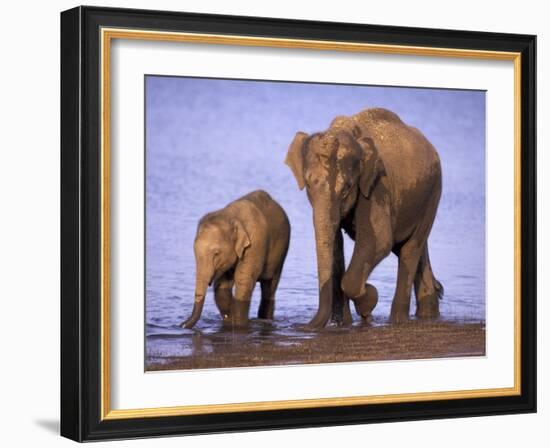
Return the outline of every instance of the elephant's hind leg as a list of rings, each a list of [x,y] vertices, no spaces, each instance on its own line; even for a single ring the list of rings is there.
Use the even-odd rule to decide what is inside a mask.
[[[261,299],[260,306],[258,310],[258,318],[263,319],[273,319],[274,315],[275,301],[275,294],[279,281],[281,273],[279,271],[272,279],[262,280],[260,281],[261,291]]]
[[[409,318],[410,302],[413,284],[418,271],[421,258],[425,251],[427,240],[435,218],[440,194],[436,193],[430,199],[424,215],[408,240],[398,248],[394,248],[394,252],[399,256],[398,268],[397,285],[396,290],[392,304],[390,317],[391,321],[397,323],[407,321]]]
[[[398,266],[397,285],[391,308],[390,319],[393,323],[402,323],[409,320],[410,300],[413,283],[419,260],[421,254],[414,241],[409,240],[399,251],[398,258],[399,256]]]
[[[420,258],[414,282],[414,286],[416,299],[416,317],[421,318],[435,318],[439,316],[439,301],[443,294],[443,288],[440,282],[436,280],[431,267],[427,242]]]

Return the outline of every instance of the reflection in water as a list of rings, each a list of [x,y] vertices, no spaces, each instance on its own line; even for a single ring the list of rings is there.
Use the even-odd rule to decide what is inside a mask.
[[[146,346],[148,358],[158,360],[200,354],[213,355],[219,347],[225,357],[228,344],[237,344],[244,350],[252,344],[274,344],[289,346],[336,331],[368,331],[358,320],[351,330],[329,328],[318,334],[302,330],[302,326],[315,314],[318,300],[315,247],[310,205],[304,191],[299,191],[290,171],[283,163],[287,148],[296,131],[314,132],[325,129],[335,115],[356,113],[366,107],[386,107],[398,113],[404,121],[422,130],[440,153],[443,171],[443,195],[430,239],[430,255],[435,274],[445,287],[445,296],[441,304],[442,319],[446,321],[485,321],[485,97],[483,92],[425,89],[412,89],[147,77],[146,86]],[[208,293],[202,317],[192,331],[177,327],[190,313],[193,303],[195,266],[192,246],[198,220],[206,213],[222,207],[239,196],[259,188],[266,190],[285,208],[292,226],[290,247],[277,294],[274,323],[253,319],[249,333],[236,333],[225,329],[214,303],[212,290]],[[378,266],[369,279],[379,292],[379,302],[374,311],[374,326],[385,325],[395,287],[397,265],[395,256],[391,255]],[[254,293],[250,316],[255,317],[259,304],[259,286]],[[345,237],[345,250],[348,262],[354,243]]]

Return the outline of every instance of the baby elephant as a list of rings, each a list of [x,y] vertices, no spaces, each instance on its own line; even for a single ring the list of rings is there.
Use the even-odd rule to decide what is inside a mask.
[[[193,327],[201,315],[208,286],[214,284],[216,304],[225,321],[231,322],[233,326],[240,327],[247,325],[251,297],[257,280],[261,285],[261,301],[258,313],[258,318],[273,319],[275,294],[289,245],[290,226],[286,213],[265,191],[259,190],[250,193],[232,202],[223,209],[205,215],[199,222],[194,247],[196,262],[196,285],[193,311],[191,317],[181,325],[186,328]]]

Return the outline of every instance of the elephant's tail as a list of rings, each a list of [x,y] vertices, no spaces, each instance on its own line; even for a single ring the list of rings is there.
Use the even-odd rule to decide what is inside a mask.
[[[436,293],[437,296],[439,300],[442,300],[444,295],[444,288],[442,284],[434,277],[433,282],[434,280],[434,285]]]

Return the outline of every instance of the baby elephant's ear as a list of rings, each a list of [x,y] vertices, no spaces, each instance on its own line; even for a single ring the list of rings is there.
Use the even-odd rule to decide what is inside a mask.
[[[233,225],[235,246],[235,251],[239,259],[243,257],[245,249],[250,246],[250,241],[249,236],[244,227],[241,221],[237,219],[233,219],[232,223]]]
[[[364,137],[357,140],[362,151],[361,173],[359,180],[359,187],[362,194],[368,199],[377,179],[381,176],[385,175],[385,168],[383,162],[380,157],[377,149],[372,139],[368,137]]]
[[[304,143],[308,137],[308,134],[301,132],[297,132],[292,142],[289,147],[286,157],[285,162],[291,169],[298,184],[300,190],[304,189],[305,184],[303,170],[303,149]]]

